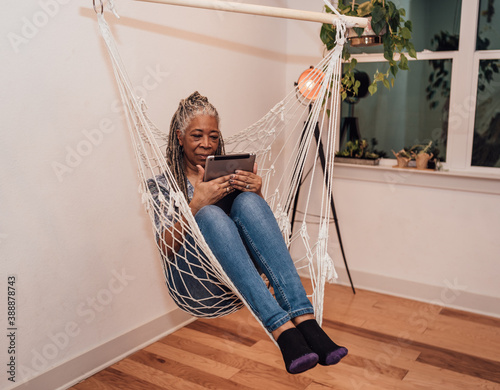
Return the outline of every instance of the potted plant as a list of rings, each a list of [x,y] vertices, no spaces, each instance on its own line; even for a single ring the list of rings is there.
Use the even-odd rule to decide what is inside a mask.
[[[342,163],[351,163],[361,165],[378,165],[381,157],[382,156],[375,151],[370,149],[368,142],[364,139],[360,140],[348,141],[344,149],[336,153],[335,161]]]
[[[404,21],[406,13],[403,8],[398,8],[392,1],[380,0],[369,0],[358,4],[354,1],[338,0],[338,11],[345,15],[371,18],[369,27],[379,38],[384,47],[384,57],[389,63],[389,69],[385,74],[377,71],[369,88],[371,96],[377,91],[377,85],[380,81],[389,90],[394,84],[395,78],[399,70],[409,70],[407,57],[405,53],[411,57],[416,58],[416,51],[411,41],[412,24],[410,20]],[[354,78],[354,70],[357,64],[356,59],[351,59],[350,42],[343,47],[343,59],[347,64],[342,80],[342,98],[345,99],[350,91],[356,96],[360,83]],[[334,49],[335,45],[336,28],[330,24],[323,24],[320,34],[320,38],[328,50]],[[350,40],[361,37],[365,32],[362,28],[354,28]],[[394,59],[395,53],[400,53],[399,61]],[[326,12],[334,12],[326,6]]]
[[[404,168],[408,167],[410,160],[411,162],[412,157],[409,151],[405,148],[396,153],[393,149],[392,152],[396,158],[397,159],[397,163],[396,167],[400,168]]]
[[[410,150],[411,155],[415,159],[416,163],[416,169],[427,169],[429,160],[435,155],[431,151],[432,145],[432,141],[428,141],[430,142],[426,145],[414,145]]]

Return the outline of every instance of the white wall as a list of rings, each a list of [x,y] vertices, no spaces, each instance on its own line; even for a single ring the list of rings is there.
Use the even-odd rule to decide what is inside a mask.
[[[62,385],[76,358],[80,375],[183,323],[189,317],[180,315],[167,293],[149,222],[140,202],[135,164],[125,124],[117,111],[117,89],[98,29],[91,1],[43,0],[21,2],[9,0],[0,4],[1,111],[0,172],[0,251],[1,291],[7,291],[7,275],[16,275],[17,301],[16,328],[16,383],[8,382],[5,368],[0,373],[0,388],[5,389],[35,377],[30,386],[37,389],[57,387],[43,373],[58,372],[58,386]],[[253,123],[284,96],[285,37],[286,23],[280,20],[122,0],[116,2],[121,19],[106,15],[137,93],[146,97],[152,118],[166,132],[179,100],[196,90],[208,96],[219,109],[223,132],[230,134]],[[114,348],[114,356],[93,356],[92,351],[104,345]],[[0,343],[2,368],[7,361],[7,338],[2,336]],[[3,327],[6,310],[5,298],[1,313]],[[278,0],[266,3],[282,7],[284,2]]]

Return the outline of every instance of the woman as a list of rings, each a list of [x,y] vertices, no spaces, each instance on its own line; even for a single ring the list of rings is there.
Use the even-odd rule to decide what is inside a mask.
[[[208,245],[228,276],[267,330],[274,337],[281,350],[287,371],[294,374],[308,370],[317,364],[330,365],[338,363],[347,353],[347,349],[334,343],[319,326],[314,318],[312,305],[308,299],[273,214],[261,194],[262,180],[254,166],[253,172],[240,171],[203,183],[205,162],[208,156],[224,154],[223,140],[219,128],[219,116],[214,106],[197,91],[181,102],[171,121],[167,161],[181,189],[188,200],[191,211]],[[166,245],[160,245],[167,256],[178,256],[175,270],[168,270],[169,282],[177,287],[189,289],[190,296],[205,300],[210,299],[209,291],[222,289],[219,283],[199,267],[194,267],[196,278],[191,279],[192,286],[188,274],[194,268],[182,258],[189,256],[189,263],[200,264],[200,258],[192,255],[195,244],[190,236],[185,236],[180,221],[171,221],[170,226],[162,226],[157,217],[157,226]],[[241,191],[234,201],[229,215],[213,204],[235,190]],[[274,290],[275,299],[261,277],[259,269],[265,274]],[[148,186],[157,203],[158,189],[153,180]],[[172,292],[179,299],[185,299],[187,294]],[[167,198],[168,191],[165,184],[160,189]],[[217,310],[219,302],[212,302],[212,310]],[[200,279],[204,281],[200,288]]]

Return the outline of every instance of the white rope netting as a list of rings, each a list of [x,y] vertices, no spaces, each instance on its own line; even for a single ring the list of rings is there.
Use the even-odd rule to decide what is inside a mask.
[[[299,273],[310,277],[312,284],[312,300],[317,321],[321,324],[325,281],[334,281],[336,275],[332,259],[328,253],[328,236],[331,219],[330,200],[332,190],[336,127],[340,102],[341,57],[346,26],[342,20],[336,20],[337,46],[323,58],[306,79],[302,81],[280,102],[273,107],[264,117],[248,128],[230,137],[225,139],[226,153],[251,152],[256,153],[259,172],[263,179],[263,194],[273,211],[288,246],[301,245],[304,255],[294,260]],[[136,96],[121,60],[114,40],[102,13],[98,15],[98,25],[108,50],[124,107],[126,112],[129,130],[138,165],[139,191],[152,223],[170,295],[181,309],[199,317],[217,317],[234,312],[246,304],[212,253],[198,227],[188,205],[188,201],[182,193],[166,161],[164,152],[168,141],[168,135],[156,128],[147,115],[145,102]],[[308,186],[302,186],[302,192],[305,196],[305,209],[297,222],[298,228],[291,232],[290,216],[307,161],[312,161],[312,166],[308,175]],[[184,249],[171,257],[167,256],[167,247],[173,248],[173,244],[168,244],[163,237],[164,229],[169,229],[177,222],[179,237],[191,237],[177,239]],[[325,148],[326,166],[324,171],[318,166],[319,144],[314,141],[315,129]],[[320,214],[315,216],[316,231],[312,234],[309,225],[309,207],[313,201]],[[312,101],[304,98],[310,85],[318,85],[316,100]],[[196,265],[187,261],[191,255],[199,259]],[[191,286],[194,281],[198,286],[194,292]]]

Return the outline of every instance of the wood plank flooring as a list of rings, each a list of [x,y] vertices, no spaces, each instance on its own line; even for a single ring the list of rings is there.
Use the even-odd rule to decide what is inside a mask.
[[[73,390],[93,390],[236,389],[264,389],[269,390],[292,389],[320,390],[333,389],[365,390],[446,389],[500,389],[500,319],[493,318],[358,289],[354,296],[350,288],[338,285],[326,285],[323,327],[333,340],[349,349],[349,354],[338,365],[327,367],[318,366],[302,374],[290,375],[286,371],[279,351],[248,310],[244,309],[223,318],[208,320],[200,319],[72,387]]]

